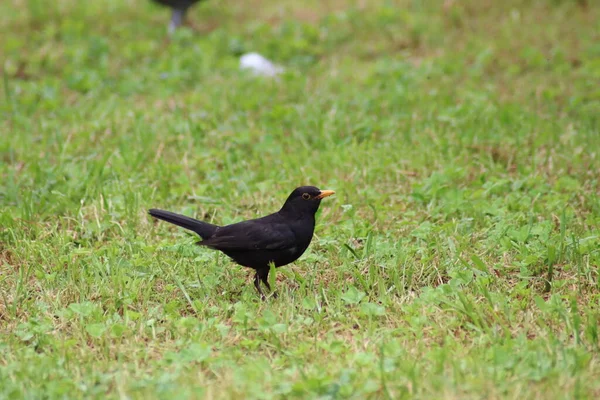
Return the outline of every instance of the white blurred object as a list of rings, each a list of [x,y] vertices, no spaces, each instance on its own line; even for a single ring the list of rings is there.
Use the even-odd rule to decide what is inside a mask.
[[[269,60],[257,53],[246,53],[240,57],[240,68],[244,70],[244,69],[251,70],[254,74],[259,75],[268,76],[272,77],[284,71],[283,67],[274,64]]]

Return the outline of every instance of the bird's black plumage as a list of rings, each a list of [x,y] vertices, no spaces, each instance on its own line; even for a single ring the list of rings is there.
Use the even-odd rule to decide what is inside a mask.
[[[172,15],[171,21],[169,27],[169,32],[171,33],[183,23],[186,14],[189,8],[202,0],[152,0],[155,2],[165,6],[169,7],[173,10]]]
[[[256,270],[254,283],[261,296],[265,297],[259,285],[261,281],[270,289],[268,278],[271,262],[277,267],[286,265],[298,259],[308,247],[312,239],[315,226],[315,215],[322,199],[335,193],[329,190],[321,190],[313,186],[304,186],[295,189],[289,196],[281,209],[277,212],[264,217],[224,226],[218,226],[188,217],[166,211],[155,209],[148,210],[151,216],[174,224],[195,232],[203,239],[199,244],[222,252],[241,265]]]

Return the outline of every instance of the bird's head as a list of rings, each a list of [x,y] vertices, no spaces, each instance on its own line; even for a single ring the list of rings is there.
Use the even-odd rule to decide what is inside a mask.
[[[301,215],[306,214],[314,215],[316,213],[323,198],[333,195],[335,192],[331,190],[321,190],[313,186],[303,186],[295,189],[288,197],[281,210],[283,212],[289,212]]]

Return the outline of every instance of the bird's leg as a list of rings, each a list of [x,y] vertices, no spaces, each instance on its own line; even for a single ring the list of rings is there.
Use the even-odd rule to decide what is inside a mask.
[[[262,301],[266,299],[266,297],[262,291],[260,284],[262,278],[259,275],[258,270],[255,275],[254,281],[254,285],[259,293],[261,297]]]
[[[270,292],[272,292],[272,296],[273,298],[277,298],[278,296],[276,291],[271,291],[271,287],[268,281],[269,270],[266,270],[266,271],[260,274],[259,275],[261,280]]]
[[[183,23],[187,8],[180,9],[176,8],[174,8],[172,13],[172,17],[169,26],[168,30],[169,34],[173,34],[176,29]]]

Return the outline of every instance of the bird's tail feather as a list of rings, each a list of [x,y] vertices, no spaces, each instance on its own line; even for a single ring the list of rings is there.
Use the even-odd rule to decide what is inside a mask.
[[[195,232],[204,239],[212,236],[218,227],[218,226],[192,218],[178,214],[163,210],[155,209],[150,209],[149,214],[155,218],[171,223],[184,228]]]

